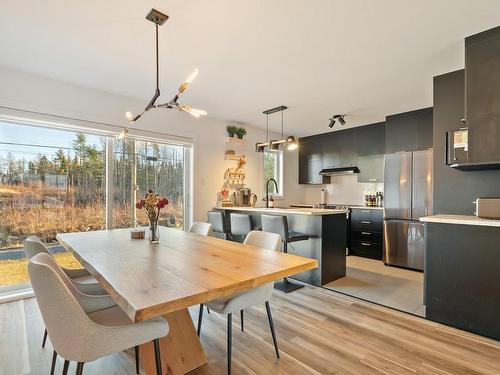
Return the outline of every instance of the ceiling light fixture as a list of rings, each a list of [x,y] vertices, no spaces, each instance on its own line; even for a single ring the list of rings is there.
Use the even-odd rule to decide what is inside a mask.
[[[156,87],[154,95],[143,111],[139,114],[135,116],[130,112],[126,112],[125,115],[130,124],[116,137],[119,139],[123,139],[128,133],[128,131],[132,124],[138,120],[146,112],[153,108],[159,108],[176,109],[190,114],[196,118],[207,115],[207,112],[203,110],[193,108],[189,105],[177,103],[179,98],[187,89],[190,83],[195,79],[199,72],[200,71],[196,68],[180,86],[176,95],[168,102],[161,104],[156,104],[156,101],[160,95],[159,82],[159,58],[158,35],[158,27],[164,24],[169,19],[168,15],[162,13],[155,9],[151,9],[145,18],[155,24],[156,46]]]
[[[281,149],[294,150],[298,147],[298,143],[295,137],[293,136],[284,137],[284,111],[288,108],[285,106],[279,106],[262,112],[266,115],[266,142],[258,143],[255,146],[255,152],[264,152],[266,149],[277,150]],[[277,140],[269,140],[269,115],[277,112],[281,112],[281,139]]]
[[[333,127],[337,119],[339,122],[342,126],[346,125],[346,123],[345,118],[344,120],[345,115],[337,115],[339,114],[335,115],[329,119],[330,122],[328,126],[331,128]]]

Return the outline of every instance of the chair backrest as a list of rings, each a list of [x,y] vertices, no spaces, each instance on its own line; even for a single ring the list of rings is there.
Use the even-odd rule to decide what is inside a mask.
[[[263,214],[261,216],[262,226],[262,230],[268,232],[275,233],[279,234],[284,242],[288,239],[288,224],[286,216],[272,215]]]
[[[212,224],[212,231],[215,232],[221,233],[225,233],[224,216],[223,212],[221,211],[208,211],[207,216],[208,220],[207,221]]]
[[[281,236],[279,234],[262,231],[258,231],[254,230],[254,231],[249,232],[244,241],[244,244],[248,244],[252,245],[269,250],[280,251],[281,240]]]
[[[193,222],[190,227],[188,231],[188,232],[195,233],[201,235],[206,236],[209,234],[213,224],[201,222]]]
[[[53,267],[53,258],[47,254],[41,253],[32,257],[28,264],[28,270],[35,296],[45,324],[50,336],[51,342],[56,352],[65,358],[71,358],[72,352],[72,348],[85,345],[85,339],[86,335],[93,324],[77,300],[68,287],[68,283],[64,281],[63,272],[58,272]]]
[[[251,216],[247,214],[230,213],[230,217],[231,229],[231,234],[236,235],[246,236],[252,229],[252,223]]]
[[[26,238],[26,239],[24,243],[24,251],[27,259],[29,260],[33,257],[39,253],[45,253],[50,255],[50,254],[47,247],[43,244],[39,237],[33,235]]]

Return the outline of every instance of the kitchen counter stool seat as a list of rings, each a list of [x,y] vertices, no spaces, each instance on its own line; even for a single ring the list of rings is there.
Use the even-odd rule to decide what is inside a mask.
[[[226,219],[224,214],[222,211],[212,210],[213,211],[208,211],[207,216],[207,222],[211,224],[212,224],[212,232],[215,233],[222,234],[225,240],[229,231],[229,229],[226,224]]]
[[[290,231],[289,229],[287,217],[280,215],[268,215],[264,214],[261,216],[262,224],[262,230],[266,232],[276,233],[280,235],[283,243],[283,252],[288,254],[288,243],[308,240],[310,237],[309,235]],[[287,293],[294,291],[303,287],[303,285],[290,282],[287,278],[283,278],[282,281],[277,282],[274,284],[274,288]]]
[[[252,231],[252,219],[250,215],[246,214],[230,213],[230,225],[231,235],[238,236],[245,236]]]

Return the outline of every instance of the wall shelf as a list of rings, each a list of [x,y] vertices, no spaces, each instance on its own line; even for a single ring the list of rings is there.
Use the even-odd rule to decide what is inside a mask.
[[[243,146],[247,144],[247,140],[246,139],[242,139],[231,137],[226,137],[225,140],[226,143],[231,144],[237,146]]]
[[[245,158],[245,155],[239,154],[231,155],[225,154],[224,159],[227,160],[235,160],[237,161],[243,158]]]

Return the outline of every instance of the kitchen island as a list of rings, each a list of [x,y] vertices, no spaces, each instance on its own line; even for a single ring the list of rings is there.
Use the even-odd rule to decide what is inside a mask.
[[[214,207],[214,210],[225,210],[226,225],[230,228],[230,212],[241,213],[248,213],[252,218],[252,224],[255,229],[261,229],[261,214],[286,216],[290,231],[308,235],[309,239],[288,244],[288,253],[316,259],[318,263],[318,268],[292,276],[292,278],[319,286],[323,285],[346,276],[346,260],[347,226],[348,210],[302,208],[275,208],[253,207]]]
[[[470,215],[441,215],[422,217],[420,221],[425,222],[426,240],[425,271],[425,291],[426,317],[431,320],[472,332],[498,340],[500,339],[500,275],[499,271],[500,259],[499,245],[500,241],[500,220],[485,219]]]

